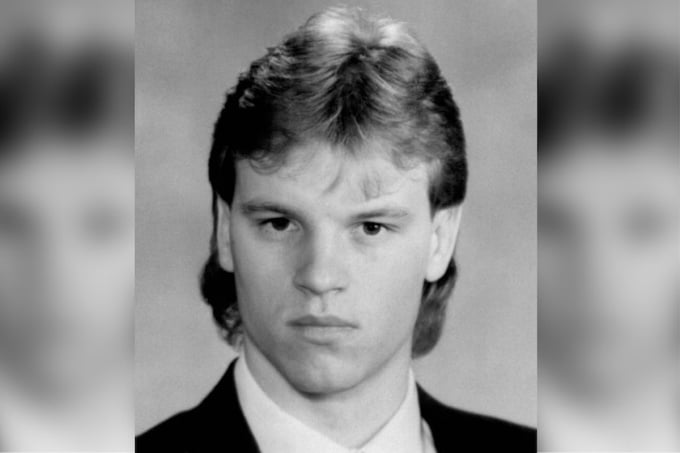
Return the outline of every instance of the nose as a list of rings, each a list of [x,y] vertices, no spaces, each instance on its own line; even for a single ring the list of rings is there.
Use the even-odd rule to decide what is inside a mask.
[[[55,231],[50,234],[44,233],[33,250],[32,261],[35,265],[34,270],[36,278],[35,289],[40,292],[43,299],[57,301],[65,295],[66,289],[78,281],[78,260],[76,244],[66,236]]]
[[[293,282],[296,287],[306,293],[316,296],[321,296],[344,290],[347,286],[348,276],[343,260],[343,248],[337,239],[328,234],[315,234],[305,241]]]

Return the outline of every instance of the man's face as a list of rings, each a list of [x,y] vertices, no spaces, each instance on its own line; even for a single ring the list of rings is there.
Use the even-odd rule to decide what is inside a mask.
[[[105,149],[75,149],[70,145],[51,143],[8,156],[0,164],[0,368],[18,373],[24,382],[33,381],[47,391],[52,387],[59,391],[81,386],[99,372],[107,373],[111,364],[118,363],[128,353],[134,296],[134,164],[131,151],[101,147]]]
[[[374,152],[361,157],[352,157],[342,150],[318,143],[310,143],[291,150],[284,165],[275,171],[256,170],[247,160],[238,162],[234,197],[228,222],[224,222],[226,206],[222,203],[222,235],[227,227],[232,250],[220,253],[223,267],[230,267],[233,262],[239,305],[247,338],[294,388],[309,393],[327,393],[352,388],[393,360],[410,360],[411,341],[425,279],[432,276],[433,224],[428,197],[427,168],[422,164],[406,171],[398,168],[386,157]]]
[[[638,142],[615,143],[587,141],[542,164],[539,176],[539,313],[542,348],[548,361],[559,367],[561,376],[573,378],[570,383],[586,385],[613,390],[616,383],[670,359],[677,344],[678,324],[678,206],[677,153],[652,139]]]

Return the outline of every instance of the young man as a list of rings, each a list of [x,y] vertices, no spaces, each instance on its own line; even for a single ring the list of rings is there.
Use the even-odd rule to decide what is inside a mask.
[[[214,192],[212,253],[204,271],[201,289],[228,341],[243,351],[211,394],[195,409],[176,415],[138,438],[138,451],[383,452],[486,451],[496,449],[535,451],[535,431],[511,423],[446,407],[418,388],[411,370],[412,358],[428,353],[438,340],[456,273],[453,255],[467,179],[463,132],[458,110],[433,58],[403,25],[384,19],[369,20],[356,10],[333,9],[315,16],[251,66],[228,96],[215,128],[209,166],[210,179]]]
[[[102,34],[86,35],[87,45],[74,33],[70,42],[59,42],[42,21],[36,32],[19,33],[0,54],[0,451],[131,451],[134,445],[132,382],[132,341],[134,302],[134,223],[133,78],[134,70],[131,45],[125,48]],[[70,17],[58,1],[52,10]]]
[[[637,28],[642,18],[612,2],[593,2],[593,11],[606,11],[606,15],[591,15],[577,23],[581,35],[556,35],[552,50],[539,58],[539,301],[540,449],[546,451],[680,451],[680,373],[678,247],[680,187],[678,145],[678,83],[677,18],[667,47],[645,35],[610,34],[616,27],[592,30],[583,24],[604,21],[612,27],[622,15]],[[653,13],[655,17],[677,13],[677,3]]]

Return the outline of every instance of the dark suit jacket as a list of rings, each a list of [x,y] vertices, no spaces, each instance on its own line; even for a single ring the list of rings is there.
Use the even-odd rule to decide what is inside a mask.
[[[142,453],[169,452],[222,452],[257,453],[259,450],[238,402],[234,378],[234,360],[218,384],[198,406],[190,410],[177,414],[137,437],[135,450]],[[445,406],[418,387],[418,392],[421,415],[430,427],[437,452],[476,452],[510,451],[514,453],[527,452],[536,452],[536,430],[492,417],[476,414]]]

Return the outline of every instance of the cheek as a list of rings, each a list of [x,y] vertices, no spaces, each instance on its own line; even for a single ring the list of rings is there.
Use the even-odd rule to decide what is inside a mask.
[[[389,245],[374,253],[357,257],[353,271],[351,292],[356,300],[360,301],[356,308],[362,313],[362,319],[372,328],[369,330],[378,334],[387,329],[393,335],[397,328],[406,336],[410,337],[420,305],[425,277],[429,243],[425,234],[420,236],[406,237]]]
[[[135,268],[134,238],[102,250],[91,250],[83,256],[80,266],[79,275],[75,280],[73,291],[82,305],[80,309],[87,317],[89,321],[104,329],[125,326],[130,319],[134,308]]]
[[[574,306],[572,299],[582,283],[582,279],[572,271],[576,266],[570,262],[573,258],[568,258],[569,253],[554,244],[545,241],[539,243],[538,252],[537,285],[539,309],[538,315],[541,324],[545,325],[549,324],[550,328],[543,329],[544,334],[549,335],[564,325],[565,316]]]
[[[16,324],[20,319],[19,313],[27,308],[26,304],[22,303],[22,294],[26,292],[26,288],[30,286],[25,280],[31,274],[21,272],[18,258],[15,254],[9,253],[0,245],[0,337],[4,333],[8,333]]]
[[[232,254],[234,265],[234,272],[240,311],[247,318],[257,318],[256,325],[263,325],[272,323],[280,317],[276,314],[284,309],[285,305],[282,300],[288,292],[287,288],[291,287],[293,268],[293,263],[288,262],[288,255],[278,248],[263,243],[253,236],[252,232],[248,230],[248,226],[237,222],[232,222],[231,231]]]
[[[658,332],[671,319],[677,319],[678,299],[680,295],[678,280],[678,266],[676,257],[666,251],[645,256],[636,256],[636,259],[631,259],[620,284],[619,293],[625,303],[620,307],[619,316],[625,316],[625,320],[631,327],[636,326],[641,329]]]

